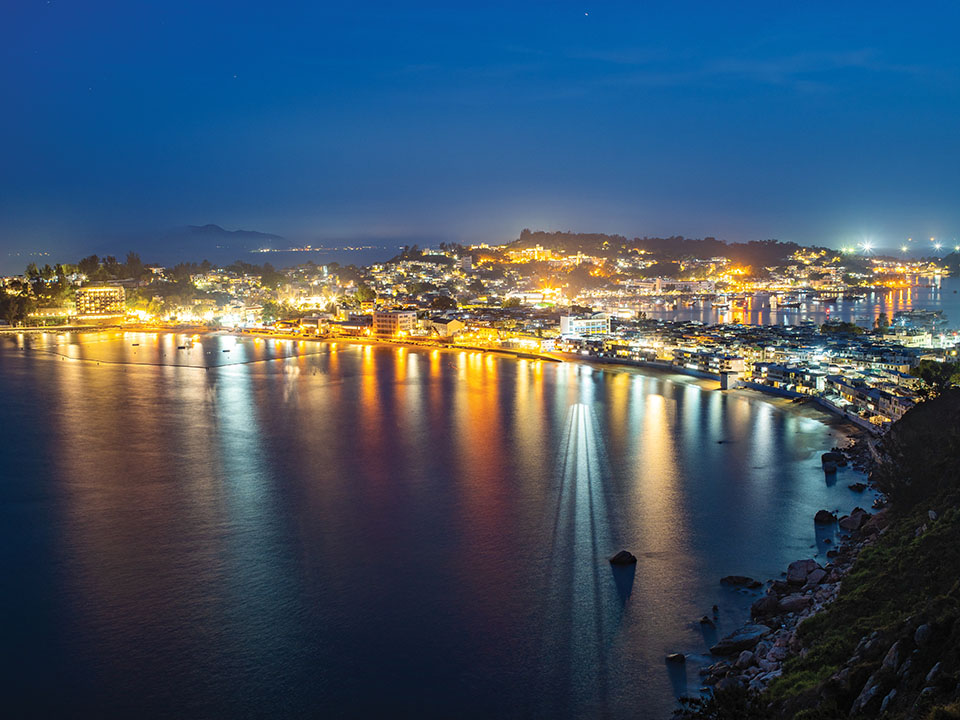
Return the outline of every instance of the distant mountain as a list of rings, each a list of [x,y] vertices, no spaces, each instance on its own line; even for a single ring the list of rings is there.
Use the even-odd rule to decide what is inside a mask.
[[[211,223],[204,225],[188,225],[183,228],[176,229],[191,235],[199,235],[210,238],[229,238],[233,240],[265,240],[269,241],[284,240],[283,236],[269,233],[263,233],[256,230],[226,230],[218,225]]]
[[[183,236],[214,241],[221,241],[243,247],[243,249],[257,249],[261,243],[272,243],[285,240],[282,236],[257,231],[240,229],[234,230],[227,230],[216,224],[207,224],[202,226],[190,225],[175,229],[169,235],[174,236]]]
[[[213,262],[230,262],[240,259],[248,260],[251,251],[266,247],[277,249],[286,245],[286,241],[282,236],[246,229],[228,230],[216,224],[207,224],[202,226],[192,225],[177,227],[155,234],[145,240],[143,255],[168,264],[183,261],[199,261],[206,258]]]

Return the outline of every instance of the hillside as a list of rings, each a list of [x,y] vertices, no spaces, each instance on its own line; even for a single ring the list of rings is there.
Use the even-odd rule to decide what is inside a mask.
[[[896,720],[960,720],[960,476],[960,389],[953,389],[914,408],[893,426],[883,442],[883,462],[874,470],[873,481],[894,500],[885,517],[886,527],[860,552],[841,584],[837,600],[799,625],[797,655],[785,662],[782,674],[763,695],[754,696],[739,686],[717,691],[712,699],[684,712],[682,717],[727,720],[768,717],[816,720],[851,717]]]

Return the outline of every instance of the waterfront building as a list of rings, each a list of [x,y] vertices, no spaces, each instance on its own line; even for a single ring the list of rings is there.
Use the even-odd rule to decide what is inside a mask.
[[[76,294],[76,313],[79,319],[92,319],[117,317],[125,315],[125,292],[123,286],[105,286],[103,287],[89,287],[77,289]]]
[[[455,318],[438,317],[430,319],[430,327],[439,337],[452,337],[465,328],[465,324],[461,321]]]
[[[598,313],[589,317],[565,316],[561,316],[560,321],[560,336],[610,335],[610,319],[608,315],[602,313]]]
[[[416,312],[412,311],[375,311],[373,314],[373,330],[375,335],[385,337],[394,337],[402,335],[409,335],[414,329],[416,322]]]

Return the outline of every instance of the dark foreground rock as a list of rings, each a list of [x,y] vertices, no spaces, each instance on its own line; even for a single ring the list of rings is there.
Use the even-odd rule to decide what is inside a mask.
[[[758,625],[747,625],[728,636],[724,638],[710,649],[711,653],[718,655],[729,655],[738,654],[744,650],[750,650],[755,647],[760,640],[772,631],[768,626],[756,624]]]
[[[637,563],[637,558],[629,552],[625,550],[621,550],[609,559],[609,562],[613,565],[629,565]]]
[[[822,509],[815,514],[814,521],[817,524],[833,524],[837,519],[835,515],[826,510]]]

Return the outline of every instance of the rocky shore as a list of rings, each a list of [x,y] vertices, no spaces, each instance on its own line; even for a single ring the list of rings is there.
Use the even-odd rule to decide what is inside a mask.
[[[791,657],[805,652],[797,635],[797,627],[804,621],[819,612],[837,597],[842,582],[861,550],[872,543],[886,528],[886,511],[880,508],[873,514],[858,506],[850,514],[839,517],[826,510],[820,510],[812,520],[821,527],[835,526],[840,532],[840,541],[826,553],[828,562],[822,563],[813,558],[798,559],[790,564],[780,578],[767,581],[764,594],[751,605],[751,622],[723,638],[709,649],[711,654],[720,659],[700,670],[703,691],[740,686],[760,692],[782,674],[783,663]],[[868,472],[872,462],[869,438],[859,438],[846,448],[834,448],[824,459],[825,469],[829,463],[849,464],[859,471]],[[748,587],[764,587],[763,583],[739,576],[730,576],[720,582]],[[866,489],[866,483],[855,483],[850,489],[861,491]]]
[[[804,651],[797,635],[797,628],[801,622],[819,612],[836,598],[845,574],[850,570],[856,557],[863,548],[872,543],[885,527],[885,510],[872,515],[861,508],[856,508],[851,514],[834,521],[849,530],[835,549],[828,552],[831,561],[822,564],[811,558],[794,561],[787,568],[783,578],[767,582],[765,594],[751,605],[751,623],[723,638],[710,649],[712,654],[723,658],[702,669],[703,689],[722,688],[739,685],[758,691],[765,689],[770,682],[781,675],[784,661]]]

